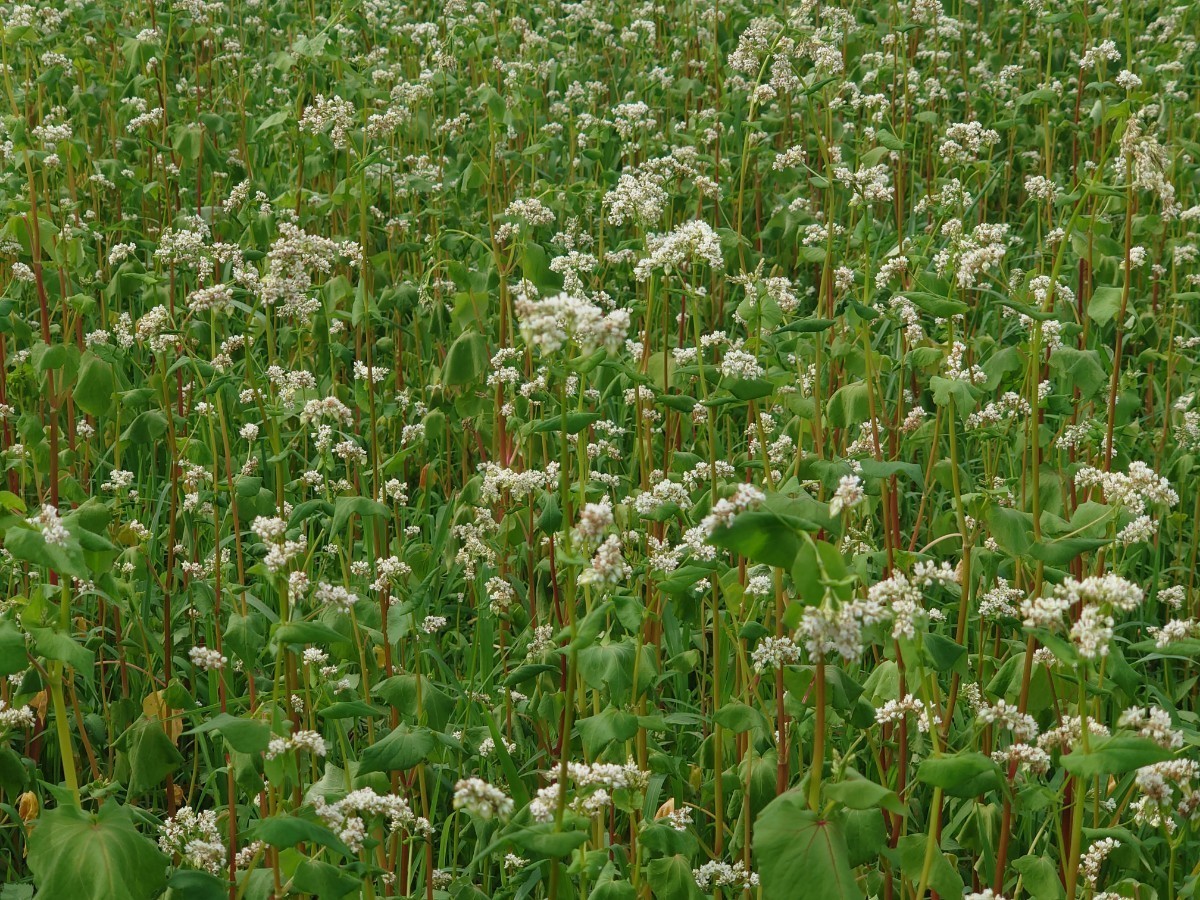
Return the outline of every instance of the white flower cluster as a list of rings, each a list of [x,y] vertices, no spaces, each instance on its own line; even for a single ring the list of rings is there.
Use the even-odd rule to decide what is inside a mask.
[[[378,817],[386,819],[388,827],[391,831],[405,830],[420,834],[432,833],[432,828],[426,819],[416,816],[405,799],[394,794],[379,794],[370,788],[361,788],[351,792],[337,802],[330,804],[319,794],[314,799],[314,807],[318,816],[337,833],[338,837],[356,854],[361,848],[367,835],[367,820]]]
[[[730,864],[714,860],[703,864],[700,868],[693,870],[693,877],[701,890],[708,891],[719,888],[730,888],[733,894],[751,890],[759,885],[759,875],[747,869],[744,862],[740,861]]]
[[[36,722],[35,712],[30,706],[10,707],[4,701],[0,699],[0,729],[15,729],[30,728],[34,726]]]
[[[560,293],[546,298],[539,298],[528,291],[519,291],[514,298],[514,308],[518,317],[521,332],[526,342],[544,354],[553,354],[571,341],[584,350],[602,346],[613,353],[623,344],[632,319],[628,310],[618,309],[607,313],[586,297],[579,294]]]
[[[55,546],[66,546],[70,537],[70,533],[60,519],[57,508],[45,503],[40,509],[37,515],[27,520],[33,525],[39,528],[42,536],[46,543]]]
[[[589,764],[567,762],[568,790],[573,784],[576,796],[566,805],[573,813],[590,818],[600,814],[612,804],[612,792],[620,790],[644,791],[649,783],[650,773],[639,768],[632,759],[622,765],[601,762]],[[542,822],[552,821],[556,813],[561,786],[559,782],[560,770],[555,766],[547,775],[553,782],[539,790],[529,805],[530,812],[535,821]]]
[[[166,854],[179,856],[184,864],[218,876],[227,869],[227,849],[217,826],[216,812],[209,810],[196,812],[189,806],[183,806],[160,826],[159,848]]]
[[[205,671],[220,671],[228,661],[227,657],[215,649],[199,646],[193,646],[189,651],[189,659],[196,668]]]
[[[315,756],[325,756],[327,751],[324,740],[318,732],[307,730],[298,730],[286,738],[278,737],[271,737],[266,754],[266,759],[274,759],[292,750],[309,752]]]
[[[1165,477],[1157,475],[1145,462],[1133,461],[1125,473],[1104,471],[1090,466],[1080,469],[1075,478],[1076,488],[1086,489],[1096,486],[1100,488],[1108,504],[1125,508],[1135,515],[1142,515],[1148,506],[1154,505],[1175,506],[1179,501],[1179,497]]]
[[[502,790],[479,778],[461,779],[456,783],[453,798],[453,806],[455,810],[463,809],[480,818],[485,819],[497,818],[506,819],[513,813],[513,801]]]

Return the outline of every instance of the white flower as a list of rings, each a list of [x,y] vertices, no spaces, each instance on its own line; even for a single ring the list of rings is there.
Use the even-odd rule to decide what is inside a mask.
[[[513,801],[504,792],[480,778],[461,779],[456,783],[452,802],[454,809],[465,809],[477,817],[485,819],[498,818],[507,819],[513,811]]]
[[[840,478],[838,486],[829,505],[830,515],[837,516],[844,510],[855,506],[863,500],[865,496],[860,476],[854,475],[845,475]]]

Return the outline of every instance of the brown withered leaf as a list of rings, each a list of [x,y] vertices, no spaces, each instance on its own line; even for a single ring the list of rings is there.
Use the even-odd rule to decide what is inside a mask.
[[[166,703],[163,691],[156,691],[145,698],[142,705],[143,711],[148,718],[158,720],[173,743],[178,746],[179,739],[183,731],[183,721],[179,716],[172,717],[173,710]]]
[[[47,690],[43,689],[36,694],[27,704],[35,709],[39,724],[44,725],[49,701],[49,696]]]
[[[20,795],[18,802],[18,812],[20,817],[23,822],[28,823],[32,820],[37,818],[40,812],[40,804],[36,795],[31,791],[26,791]]]

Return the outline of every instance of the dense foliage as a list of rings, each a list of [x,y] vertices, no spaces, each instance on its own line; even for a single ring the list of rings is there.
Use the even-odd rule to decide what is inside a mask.
[[[1199,547],[1200,158],[1196,6],[1056,0],[750,3],[529,0],[525,3],[242,0],[0,2],[0,899],[105,900],[320,897],[852,900],[1197,897],[1200,852]]]

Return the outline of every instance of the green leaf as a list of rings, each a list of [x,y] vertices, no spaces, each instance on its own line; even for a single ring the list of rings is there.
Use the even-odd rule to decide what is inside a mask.
[[[767,724],[764,716],[760,711],[744,703],[733,701],[723,705],[713,718],[716,723],[735,733],[742,733],[757,728],[765,730]]]
[[[597,884],[588,894],[589,900],[636,900],[637,895],[636,890],[630,882],[613,880]]]
[[[558,832],[554,831],[554,823],[550,822],[532,826],[518,831],[512,835],[513,842],[523,848],[544,857],[565,857],[588,840],[588,832],[573,830]]]
[[[578,651],[578,667],[581,675],[588,686],[596,690],[607,688],[614,699],[623,699],[628,695],[633,687],[633,670],[636,650],[633,644],[627,641],[617,641],[605,643],[597,643]]]
[[[89,351],[83,354],[76,386],[72,394],[75,404],[86,412],[96,416],[106,414],[113,407],[113,393],[116,387],[112,366]]]
[[[1060,900],[1066,895],[1058,876],[1058,869],[1051,860],[1044,856],[1028,855],[1013,861],[1013,869],[1022,875],[1022,883],[1025,890],[1033,900]]]
[[[678,854],[671,857],[656,858],[650,861],[647,870],[647,880],[656,900],[700,900],[704,897],[696,884],[692,871],[692,866],[684,856]]]
[[[46,542],[39,530],[23,527],[9,527],[4,536],[4,546],[16,559],[23,560],[37,566],[42,566],[64,575],[68,575],[85,580],[90,577],[85,560],[82,547],[72,535],[63,546]]]
[[[1119,313],[1123,291],[1122,287],[1105,286],[1095,288],[1087,307],[1087,315],[1098,324],[1103,325],[1110,321]]]
[[[221,734],[233,750],[243,753],[259,753],[267,749],[271,736],[271,730],[268,724],[258,720],[235,717],[225,713],[221,713],[192,730],[193,735],[214,732]]]
[[[186,160],[192,162],[199,158],[203,139],[203,132],[201,126],[184,124],[175,127],[175,133],[172,146],[176,153]]]
[[[956,868],[951,865],[939,848],[935,847],[928,877],[928,886],[946,898],[957,898],[962,896],[964,887],[963,881]],[[928,850],[928,837],[924,834],[912,834],[900,839],[897,848],[903,874],[914,883],[918,882],[925,867],[925,861]]]
[[[594,412],[581,412],[577,411],[554,417],[540,420],[530,429],[531,433],[565,433],[571,435],[576,435],[592,424],[603,418],[602,414]]]
[[[358,774],[365,774],[371,772],[386,772],[411,769],[426,758],[435,745],[435,739],[432,732],[427,728],[421,727],[414,728],[402,723],[384,737],[363,751]]]
[[[255,131],[256,135],[287,122],[289,115],[289,110],[283,110],[272,114],[264,119],[259,125]]]
[[[128,790],[131,797],[157,788],[170,773],[178,769],[185,762],[182,755],[171,740],[159,720],[142,717],[131,725],[115,742],[115,747],[122,752],[129,769]]]
[[[361,888],[361,880],[352,876],[336,866],[317,860],[306,860],[301,863],[292,879],[292,886],[299,891],[312,894],[322,900],[339,900],[351,892]]]
[[[765,510],[751,510],[737,514],[729,526],[717,526],[709,538],[709,544],[732,551],[753,561],[779,567],[788,568],[792,565],[801,546],[796,527],[775,513]]]
[[[962,797],[972,797],[997,788],[1002,784],[1000,770],[991,758],[980,753],[970,752],[961,752],[954,755],[937,755],[926,758],[917,770],[917,780],[941,789],[951,796]]]
[[[289,848],[301,843],[312,843],[335,850],[349,857],[354,856],[343,842],[325,825],[295,816],[279,815],[261,820],[252,827],[251,832],[253,836],[279,848]]]
[[[881,808],[899,814],[904,813],[904,807],[895,792],[866,778],[853,770],[847,770],[845,780],[826,784],[824,790],[827,796],[850,809],[859,810]]]
[[[361,700],[335,702],[317,712],[318,717],[322,719],[373,718],[381,717],[387,714],[387,710]]]
[[[864,459],[861,463],[861,473],[866,478],[887,478],[900,473],[919,485],[924,483],[924,473],[920,466],[914,463],[899,461],[877,461],[873,459]]]
[[[352,515],[356,514],[362,518],[379,517],[386,517],[390,515],[390,509],[384,504],[365,497],[338,497],[335,502],[335,510],[330,532],[336,535],[341,533]]]
[[[513,669],[504,682],[505,687],[513,688],[532,680],[543,674],[551,672],[559,673],[560,666],[543,663],[525,663]]]
[[[1061,764],[1070,773],[1082,778],[1089,778],[1101,775],[1117,775],[1173,758],[1173,754],[1146,737],[1116,735],[1111,737],[1091,740],[1088,753],[1079,748],[1061,757]]]
[[[121,440],[124,444],[147,445],[152,444],[167,432],[167,422],[164,413],[160,410],[155,409],[143,412],[135,418],[121,435]]]
[[[905,291],[900,294],[920,309],[938,318],[946,318],[967,313],[970,308],[966,303],[922,291]]]
[[[637,717],[631,713],[610,707],[599,714],[579,720],[577,724],[585,748],[590,755],[594,755],[615,741],[626,741],[634,736],[638,729]]]
[[[322,622],[314,621],[295,621],[277,626],[274,632],[275,640],[283,644],[294,644],[301,645],[308,644],[325,645],[351,640],[332,627]]]
[[[446,359],[442,369],[442,380],[444,384],[454,386],[470,384],[488,367],[489,359],[486,340],[483,335],[475,331],[466,331],[453,342],[447,352]]]
[[[990,535],[1004,552],[1014,558],[1021,557],[1027,554],[1032,543],[1030,533],[1033,523],[1032,516],[1017,510],[997,505],[988,506],[984,517]]]
[[[544,293],[552,294],[561,290],[563,286],[562,276],[552,271],[549,266],[550,259],[547,253],[538,243],[528,242],[525,247],[521,262],[524,277],[528,279]]]
[[[881,853],[887,846],[888,836],[883,816],[875,809],[849,810],[845,813],[842,825],[846,840],[849,864],[855,866],[877,862]]]
[[[168,883],[172,900],[228,900],[229,889],[226,883],[207,872],[181,869],[174,872]]]
[[[68,804],[43,813],[28,834],[28,861],[40,897],[88,900],[148,900],[159,895],[165,885],[168,861],[153,842],[137,832],[127,808],[110,799],[95,813],[89,813]]]
[[[924,636],[924,648],[928,656],[932,661],[936,670],[940,672],[950,672],[966,657],[967,649],[950,638],[935,632],[931,632]]]
[[[930,378],[929,384],[932,391],[935,404],[942,407],[946,407],[953,403],[960,416],[968,415],[975,407],[976,401],[970,384],[962,379],[954,378],[947,378],[935,375]]]
[[[771,801],[757,817],[754,828],[753,849],[761,879],[763,900],[787,900],[797,897],[797,885],[805,885],[804,900],[861,900],[863,893],[858,887],[848,861],[846,842],[838,824],[832,819],[823,818],[808,808],[804,792],[792,789]]]
[[[54,660],[65,663],[81,673],[89,673],[94,663],[94,653],[81,645],[72,637],[50,628],[33,627],[28,630],[34,638],[34,650],[36,654],[50,660]]]
[[[1098,352],[1094,350],[1080,350],[1064,346],[1057,349],[1051,354],[1049,364],[1059,375],[1067,391],[1078,388],[1082,397],[1089,400],[1108,384],[1108,376],[1100,360]]]
[[[9,747],[0,748],[0,789],[10,792],[10,796],[15,796],[29,783],[29,772],[25,767],[22,757]]]
[[[29,667],[24,636],[13,622],[5,620],[0,622],[0,677],[6,676],[24,671]]]
[[[822,318],[811,317],[809,318],[799,319],[777,329],[777,333],[791,332],[800,333],[816,333],[826,330],[835,324],[835,320]]]
[[[770,396],[776,390],[773,383],[765,379],[723,378],[721,383],[724,388],[728,389],[733,396],[739,400],[746,402]]]
[[[1094,538],[1074,537],[1045,542],[1031,542],[1026,552],[1031,557],[1053,566],[1063,567],[1081,554],[1107,545],[1112,542],[1105,538]]]
[[[870,416],[869,386],[864,382],[855,382],[839,389],[830,398],[827,404],[827,414],[830,426],[844,428],[867,421]]]

